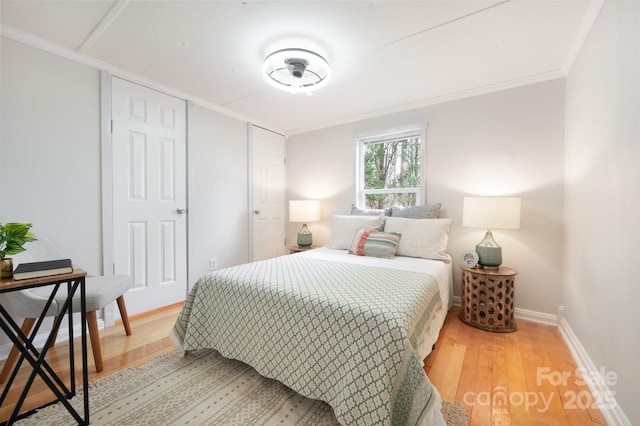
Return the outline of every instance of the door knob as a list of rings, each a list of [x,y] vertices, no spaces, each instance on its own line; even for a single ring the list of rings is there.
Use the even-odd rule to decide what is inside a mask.
[[[255,211],[254,209],[254,214],[258,215],[259,214],[261,213],[261,210],[256,209]]]
[[[179,208],[176,210],[177,214],[181,214],[179,215],[186,213],[186,210],[182,208]]]

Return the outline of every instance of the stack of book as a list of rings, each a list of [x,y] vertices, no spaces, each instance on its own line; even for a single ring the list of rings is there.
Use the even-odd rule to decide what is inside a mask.
[[[24,263],[19,264],[15,269],[13,273],[13,280],[21,280],[51,276],[56,275],[72,273],[73,269],[71,259],[61,259],[59,260],[55,260],[38,262]]]

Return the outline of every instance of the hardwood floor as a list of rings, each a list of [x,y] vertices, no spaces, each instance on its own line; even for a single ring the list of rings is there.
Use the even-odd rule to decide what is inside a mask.
[[[556,327],[521,320],[517,320],[518,330],[512,333],[494,333],[472,327],[458,319],[459,308],[454,308],[448,315],[435,349],[426,359],[425,370],[445,401],[462,404],[466,407],[471,425],[606,425],[600,410],[591,408],[596,405],[588,388],[576,374],[576,364]]]
[[[449,313],[434,352],[426,359],[425,370],[445,401],[466,405],[471,425],[602,425],[606,424],[598,409],[577,409],[578,405],[584,405],[585,395],[578,401],[573,396],[588,390],[585,385],[579,386],[575,377],[575,365],[567,348],[555,327],[518,320],[518,331],[504,334],[487,332],[466,325],[457,318],[458,310],[454,309]],[[182,306],[178,304],[130,317],[133,335],[127,337],[121,324],[101,331],[104,371],[99,374],[95,373],[91,354],[89,354],[89,380],[98,379],[126,367],[142,365],[159,355],[175,350],[174,346],[167,336]],[[51,400],[53,395],[38,378],[25,404],[24,410],[29,410]],[[66,342],[61,342],[49,352],[50,364],[58,371],[65,371],[68,351]],[[15,385],[0,410],[0,419],[7,419],[15,403],[20,386]],[[558,385],[557,373],[569,372],[572,376]],[[26,381],[26,370],[18,375],[18,384]]]
[[[133,334],[127,337],[120,321],[113,327],[100,331],[100,336],[104,370],[96,374],[92,354],[90,350],[88,355],[89,373],[89,381],[101,378],[127,367],[142,365],[160,355],[175,350],[175,347],[169,338],[168,333],[175,321],[180,311],[181,303],[129,317]],[[36,378],[21,412],[29,411],[55,399],[53,394],[41,379]],[[30,371],[23,366],[4,403],[0,409],[0,420],[5,421],[9,418]],[[68,385],[68,342],[58,342],[54,348],[50,349],[47,358],[51,366],[59,374],[67,377]],[[77,383],[81,383],[80,339],[76,338],[75,349],[76,355]]]

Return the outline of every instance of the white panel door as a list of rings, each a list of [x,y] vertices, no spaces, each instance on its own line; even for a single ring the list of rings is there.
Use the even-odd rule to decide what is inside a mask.
[[[252,228],[253,232],[252,253],[252,261],[261,260],[285,254],[285,141],[284,136],[253,126],[251,142],[252,160]]]
[[[114,258],[114,273],[131,275],[135,285],[125,296],[128,312],[133,314],[185,300],[187,292],[186,245],[186,102],[164,94],[114,77],[112,81],[112,98],[113,208]]]

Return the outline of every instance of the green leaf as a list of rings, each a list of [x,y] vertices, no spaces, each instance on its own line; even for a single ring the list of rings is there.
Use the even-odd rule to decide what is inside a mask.
[[[36,239],[34,234],[29,231],[33,224],[8,223],[4,225],[0,224],[0,259],[4,259],[8,255],[13,255],[25,251],[24,244],[28,242],[33,241]]]

